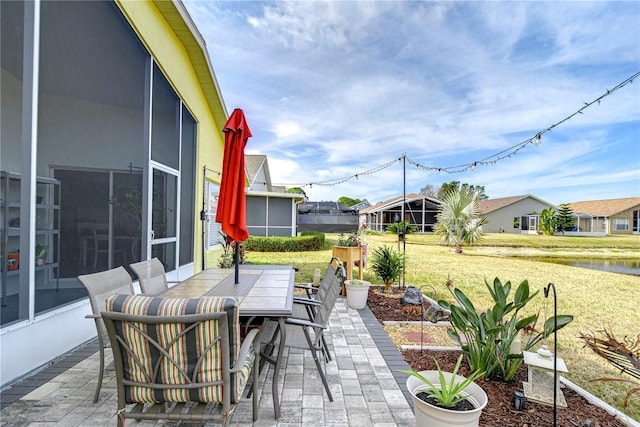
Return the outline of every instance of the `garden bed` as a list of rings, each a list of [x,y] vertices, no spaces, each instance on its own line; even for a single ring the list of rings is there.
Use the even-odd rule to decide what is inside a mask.
[[[519,411],[514,409],[512,403],[514,391],[522,391],[522,382],[526,381],[527,373],[526,367],[523,363],[520,367],[515,380],[511,382],[483,381],[478,382],[488,395],[488,405],[483,411],[480,422],[480,426],[516,426],[520,427],[549,426],[553,425],[553,407],[529,401],[525,410]],[[565,387],[562,390],[568,405],[567,409],[557,408],[557,426],[589,426],[593,427],[600,426],[626,426],[622,422],[598,406],[590,404],[585,398],[572,389]],[[388,296],[380,293],[377,289],[372,288],[369,294],[368,305],[374,315],[381,323],[385,321],[419,321],[420,317],[400,303],[400,293]],[[415,371],[431,369],[435,369],[435,357],[443,370],[451,371],[455,365],[456,360],[460,353],[459,351],[419,350],[404,350],[403,357]],[[469,375],[468,366],[463,363],[460,371],[462,375]],[[402,324],[395,327],[401,329]],[[395,343],[399,347],[401,343]]]

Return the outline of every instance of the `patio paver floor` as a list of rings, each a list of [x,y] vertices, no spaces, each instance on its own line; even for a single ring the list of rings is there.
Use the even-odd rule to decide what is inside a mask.
[[[274,419],[271,390],[272,371],[265,369],[261,375],[260,406],[259,420],[252,424],[251,399],[243,399],[234,412],[230,424],[236,426],[294,426],[315,425],[338,426],[414,426],[415,420],[409,395],[404,384],[406,375],[398,373],[397,369],[409,369],[407,364],[368,308],[356,310],[347,307],[345,299],[339,297],[330,319],[330,330],[327,334],[327,340],[335,358],[326,365],[328,380],[335,400],[331,403],[326,396],[310,353],[294,349],[285,350],[285,367],[280,374],[282,415],[278,421]],[[115,375],[112,370],[107,370],[98,403],[92,403],[99,366],[97,344],[95,340],[62,358],[47,368],[3,391],[0,395],[0,425],[8,427],[75,426],[91,427],[115,425],[116,398]],[[179,424],[164,421],[136,423],[130,420],[127,425],[146,426],[166,426]],[[111,351],[106,349],[107,366],[112,359]],[[188,422],[179,425],[195,425]]]

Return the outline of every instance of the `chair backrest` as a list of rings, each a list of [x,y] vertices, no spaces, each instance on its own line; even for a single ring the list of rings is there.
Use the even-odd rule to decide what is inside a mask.
[[[324,299],[324,295],[329,291],[337,290],[339,292],[346,276],[346,273],[343,265],[339,258],[335,257],[332,257],[322,278],[315,297],[322,302]]]
[[[318,290],[317,299],[320,301],[320,305],[317,309],[313,319],[314,323],[321,325],[326,328],[331,312],[342,289],[342,283],[341,279],[343,276],[344,268],[341,263],[337,268],[331,263],[327,266],[327,271],[323,278],[320,286]]]
[[[129,265],[138,278],[142,294],[156,295],[167,290],[168,286],[166,278],[166,273],[163,265],[158,258],[152,258],[152,259],[131,264]]]
[[[111,296],[115,294],[133,294],[133,287],[131,275],[121,266],[110,270],[91,274],[78,276],[78,280],[84,285],[88,292],[93,315],[98,316],[105,306],[105,301]],[[101,341],[107,336],[105,326],[101,319],[96,319],[96,324]]]
[[[232,404],[238,402],[245,383],[240,374],[233,375],[229,372],[239,355],[240,343],[239,314],[237,300],[233,298],[215,297],[203,297],[198,299],[166,298],[138,295],[117,295],[107,299],[105,309],[102,313],[112,343],[117,379],[119,404],[158,402],[198,402]]]

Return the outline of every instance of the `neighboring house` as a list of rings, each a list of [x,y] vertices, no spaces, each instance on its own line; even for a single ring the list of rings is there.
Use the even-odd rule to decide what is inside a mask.
[[[366,223],[369,230],[381,232],[385,232],[387,227],[393,223],[401,221],[402,216],[402,208],[404,203],[404,219],[417,228],[419,233],[433,232],[439,207],[441,203],[439,200],[418,194],[412,193],[404,196],[400,196],[375,204],[360,211],[361,223]]]
[[[269,192],[274,191],[271,182],[270,172],[266,155],[247,155],[245,157],[245,168],[249,182],[249,187],[246,191],[256,191]]]
[[[532,195],[523,195],[503,198],[483,200],[479,202],[481,214],[487,219],[487,223],[482,227],[483,232],[496,233],[504,232],[507,233],[522,233],[535,234],[539,229],[539,217],[538,212],[548,208],[555,208],[555,206],[547,202]]]
[[[0,386],[8,384],[96,336],[95,323],[84,316],[92,312],[85,291],[75,277],[155,257],[161,258],[171,280],[186,278],[200,270],[204,253],[200,210],[210,210],[209,187],[217,187],[220,175],[206,172],[221,169],[224,146],[222,129],[228,117],[202,37],[180,1],[54,1],[0,2],[1,30],[1,159],[2,260],[13,254],[11,271],[2,270],[2,300],[0,332]],[[35,246],[49,248],[45,261],[35,261]],[[97,231],[104,237],[98,244]]]
[[[350,207],[353,209],[359,212],[371,206],[371,204],[365,199],[359,203],[352,206]]]
[[[576,230],[565,234],[599,234],[603,235],[610,234],[640,234],[640,197],[575,202],[569,204],[576,219]]]
[[[245,167],[249,181],[249,187],[247,191],[247,225],[251,236],[277,236],[292,237],[297,235],[297,204],[303,201],[303,195],[285,192],[283,187],[277,186],[272,186],[268,163],[266,155],[245,155]]]
[[[298,205],[298,213],[297,217],[298,227],[298,232],[313,231],[327,233],[348,233],[353,231],[357,231],[359,225],[358,220],[358,212],[354,209],[340,204],[336,202],[323,201],[319,202],[306,202]]]
[[[291,237],[296,235],[297,227],[297,205],[304,198],[299,194],[286,193],[284,187],[272,186],[267,159],[266,155],[245,155],[245,169],[248,185],[246,192],[247,224],[250,236],[282,236]],[[219,191],[219,185],[208,181],[206,191],[205,210],[207,214],[205,247],[209,250],[219,247],[222,243],[221,224],[215,222],[215,216]]]
[[[246,219],[250,236],[275,236],[292,237],[296,236],[297,230],[297,204],[302,202],[303,195],[298,194],[274,192],[265,192],[247,191],[247,214]]]

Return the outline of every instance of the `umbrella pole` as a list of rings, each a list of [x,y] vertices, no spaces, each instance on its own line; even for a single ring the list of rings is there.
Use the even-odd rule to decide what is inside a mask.
[[[239,261],[240,257],[239,254],[239,250],[240,242],[235,242],[235,255],[234,253],[235,261],[235,284],[239,284]]]

